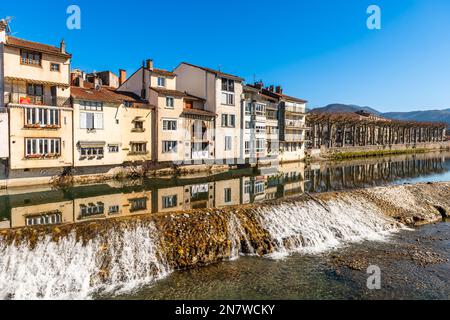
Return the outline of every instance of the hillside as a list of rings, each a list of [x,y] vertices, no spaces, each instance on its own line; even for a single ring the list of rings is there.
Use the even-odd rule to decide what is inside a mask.
[[[401,120],[416,121],[444,122],[448,123],[450,129],[450,109],[438,110],[419,111],[405,112],[396,112],[382,113],[372,108],[368,107],[363,107],[355,105],[337,104],[331,104],[327,106],[320,108],[316,108],[310,111],[321,112],[330,112],[334,113],[343,112],[356,112],[362,110],[391,119]]]

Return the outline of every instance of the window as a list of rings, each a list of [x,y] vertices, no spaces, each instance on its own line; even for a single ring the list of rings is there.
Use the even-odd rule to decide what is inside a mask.
[[[257,139],[256,142],[256,152],[263,152],[265,149],[266,143],[265,139]]]
[[[234,128],[236,124],[236,117],[235,115],[223,114],[222,115],[222,127],[230,127]]]
[[[80,108],[81,110],[92,111],[103,111],[103,103],[99,102],[91,101],[80,101]]]
[[[252,186],[251,181],[246,181],[244,187],[244,193],[247,194],[251,194]]]
[[[24,64],[40,66],[41,64],[42,57],[41,53],[31,52],[33,51],[22,50],[21,53],[21,63]]]
[[[104,148],[100,147],[87,147],[83,148],[80,148],[80,153],[82,157],[99,157],[99,158],[103,157],[104,153]]]
[[[134,121],[133,124],[134,124],[133,131],[136,132],[144,132],[144,121]]]
[[[264,116],[265,114],[265,105],[258,103],[257,103],[255,107],[255,112],[257,116]]]
[[[43,96],[44,90],[43,85],[29,84],[27,84],[27,95],[34,96]]]
[[[278,115],[277,111],[273,110],[267,110],[266,113],[266,117],[271,120],[278,120]]]
[[[57,212],[59,213],[45,214],[37,216],[27,217],[26,220],[26,226],[47,225],[51,225],[58,224],[62,223],[62,217],[61,213]]]
[[[256,133],[261,134],[265,134],[266,132],[266,127],[264,126],[258,126],[258,125],[254,128],[256,128]]]
[[[133,143],[132,141],[131,146],[131,152],[134,154],[146,154],[147,152],[147,144],[145,143]]]
[[[250,141],[245,141],[245,154],[249,154],[250,152]]]
[[[252,109],[253,104],[250,102],[248,102],[245,106],[245,115],[251,115],[252,113],[252,111],[253,107]]]
[[[137,211],[146,210],[147,208],[147,198],[145,197],[143,198],[133,199],[129,200],[130,204],[130,211],[133,212]]]
[[[94,111],[92,112],[80,112],[80,128],[83,129],[93,130],[98,129],[103,129],[103,105],[101,102],[89,101],[80,101],[80,110],[87,111]]]
[[[163,120],[163,130],[166,131],[176,131],[177,129],[177,121],[175,120]]]
[[[108,145],[108,149],[109,153],[118,153],[119,151],[119,146],[117,145]]]
[[[231,151],[232,149],[232,137],[230,136],[226,136],[225,139],[225,151]]]
[[[170,196],[163,196],[162,199],[162,205],[163,209],[173,208],[177,206],[177,195],[174,195]]]
[[[166,79],[163,77],[158,77],[158,86],[161,87],[166,87]]]
[[[235,87],[234,84],[235,84],[234,80],[223,78],[222,79],[222,91],[233,92],[233,93],[235,92],[234,87]]]
[[[25,126],[37,126],[41,127],[52,126],[60,126],[60,110],[55,109],[35,108],[26,108],[25,111]]]
[[[250,122],[251,121],[246,121],[245,124],[245,129],[253,129],[254,127],[254,123]]]
[[[120,212],[120,207],[117,205],[113,205],[115,206],[110,206],[108,212],[109,215],[113,215],[121,213]]]
[[[50,68],[51,71],[58,72],[60,71],[60,64],[56,63],[51,63]]]
[[[232,199],[232,192],[231,188],[228,188],[224,189],[224,202],[227,203],[231,203]]]
[[[33,138],[27,138],[25,144],[26,144],[25,149],[25,155],[27,158],[42,157],[56,157],[61,155],[61,139]]]
[[[227,105],[235,105],[234,100],[234,94],[230,93],[223,92],[222,95],[222,104]]]
[[[166,97],[166,107],[169,108],[174,108],[174,98],[172,97]]]
[[[162,153],[176,153],[177,151],[177,141],[163,141],[162,144]]]
[[[87,205],[80,205],[80,217],[83,218],[97,215],[104,214],[104,203],[100,202],[99,202],[95,204],[94,203],[90,203]]]
[[[265,189],[265,183],[263,182],[257,182],[255,183],[254,192],[256,194],[260,194],[264,193]]]

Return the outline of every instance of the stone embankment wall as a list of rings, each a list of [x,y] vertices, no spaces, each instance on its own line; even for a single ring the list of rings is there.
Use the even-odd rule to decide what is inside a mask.
[[[332,158],[340,154],[347,154],[368,152],[375,151],[404,151],[425,150],[450,150],[450,140],[445,142],[424,143],[412,144],[397,144],[389,146],[390,145],[381,145],[359,146],[350,146],[335,148],[329,148],[323,147],[319,149],[308,150],[312,158]]]

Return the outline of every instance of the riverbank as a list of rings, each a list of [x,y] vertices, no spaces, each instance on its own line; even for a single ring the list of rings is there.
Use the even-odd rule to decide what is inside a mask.
[[[304,253],[322,252],[345,244],[363,241],[382,241],[385,237],[402,229],[404,224],[416,226],[439,221],[450,211],[450,182],[382,187],[352,191],[305,195],[258,204],[221,208],[162,213],[55,226],[19,228],[0,231],[0,275],[0,296],[4,298],[12,294],[17,298],[37,297],[42,294],[46,298],[83,298],[95,292],[111,292],[150,283],[165,276],[175,270],[196,268],[245,255],[281,257],[295,252]],[[33,264],[32,272],[23,277],[16,270]],[[34,287],[17,294],[16,287],[26,288],[27,284]]]
[[[364,146],[349,146],[343,147],[325,148],[309,150],[309,154],[311,161],[337,161],[361,158],[365,158],[397,155],[418,154],[436,151],[450,151],[450,141],[446,141],[444,142],[410,144],[384,145]]]

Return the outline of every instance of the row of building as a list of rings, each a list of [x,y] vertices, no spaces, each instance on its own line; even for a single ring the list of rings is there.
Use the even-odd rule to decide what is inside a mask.
[[[29,178],[65,174],[75,168],[81,173],[87,174],[96,173],[99,168],[107,168],[142,163],[187,165],[204,163],[237,164],[277,161],[285,162],[301,160],[304,156],[306,130],[305,121],[305,100],[285,95],[281,87],[264,87],[263,83],[246,84],[243,78],[216,70],[183,62],[172,71],[155,68],[152,60],[146,60],[137,71],[128,77],[125,70],[120,70],[118,76],[109,71],[88,74],[71,68],[72,55],[67,52],[64,41],[57,47],[21,39],[8,35],[6,21],[0,21],[0,176],[11,178]]]

